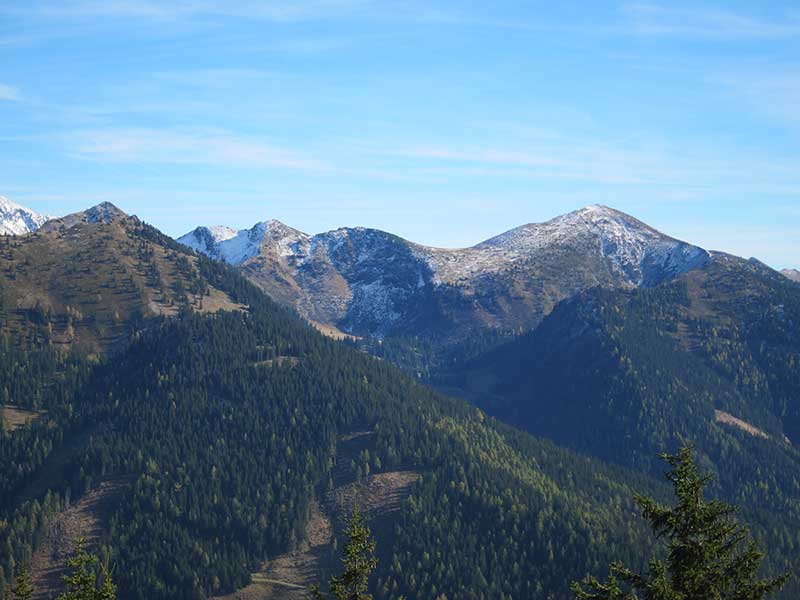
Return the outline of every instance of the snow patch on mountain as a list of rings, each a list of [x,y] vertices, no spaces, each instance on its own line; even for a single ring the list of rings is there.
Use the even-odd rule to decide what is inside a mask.
[[[38,213],[32,210],[13,202],[4,196],[0,196],[0,235],[23,235],[38,230],[50,217]]]
[[[598,252],[611,261],[612,265],[633,285],[640,286],[654,285],[665,279],[701,266],[710,259],[710,254],[703,249],[667,236],[629,215],[602,205],[591,205],[543,223],[529,224],[511,230],[477,245],[475,249],[495,249],[499,251],[497,262],[505,263],[532,258],[546,249],[569,248],[587,252]]]
[[[254,238],[262,240],[271,246],[280,257],[287,258],[292,258],[306,255],[311,236],[290,227],[275,219],[256,225],[257,233],[254,233]]]
[[[221,260],[219,245],[223,242],[236,236],[239,232],[232,228],[221,226],[200,226],[177,239],[178,242],[196,251],[216,259]]]
[[[784,276],[796,282],[800,282],[800,270],[796,269],[784,269],[780,271]]]
[[[252,228],[239,230],[223,226],[201,226],[177,239],[178,242],[206,255],[233,265],[239,265],[260,254],[263,248],[269,247],[275,248],[280,256],[287,257],[297,255],[297,244],[305,241],[310,237],[275,220],[256,223]]]
[[[705,250],[669,237],[626,214],[604,206],[592,205],[543,223],[532,223],[515,228],[472,247],[463,249],[441,249],[416,245],[416,253],[428,263],[434,275],[434,284],[460,285],[482,275],[501,273],[522,262],[540,259],[546,254],[558,249],[599,254],[608,259],[617,271],[630,284],[636,286],[653,285],[665,279],[703,265],[711,258]]]

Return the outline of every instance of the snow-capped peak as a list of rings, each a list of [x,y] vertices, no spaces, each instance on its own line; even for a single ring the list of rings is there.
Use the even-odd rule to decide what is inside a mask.
[[[475,252],[490,252],[495,255],[489,262],[504,266],[519,260],[530,260],[557,249],[561,252],[574,251],[584,255],[601,255],[632,285],[650,285],[704,264],[710,255],[704,250],[670,237],[623,212],[601,205],[594,204],[557,217],[543,223],[531,223],[516,228],[489,239],[468,250]],[[447,272],[460,261],[452,261],[440,266],[438,275],[444,282],[454,278]]]
[[[0,235],[21,235],[38,230],[50,217],[45,216],[12,201],[5,197],[0,196]]]
[[[236,236],[238,230],[225,226],[213,226],[205,228],[197,228],[200,229],[206,229],[212,237],[216,242],[221,242]]]
[[[259,254],[264,245],[275,246],[280,256],[288,256],[294,253],[292,247],[296,242],[308,239],[307,235],[290,227],[275,219],[257,223],[249,229],[238,230],[223,226],[201,226],[177,239],[177,241],[197,251],[230,264],[238,265]]]
[[[472,310],[476,319],[505,326],[512,322],[524,325],[536,322],[552,304],[580,290],[599,285],[619,287],[650,286],[705,264],[710,258],[705,250],[666,236],[629,215],[602,205],[592,205],[543,223],[523,225],[470,248],[442,249],[415,244],[383,231],[359,227],[342,228],[310,236],[275,220],[262,221],[245,230],[201,227],[177,240],[214,258],[241,266],[276,298],[291,304],[309,319],[342,327],[347,331],[383,335],[402,324],[441,318],[441,311],[461,317]]]
[[[230,227],[222,226],[199,226],[190,232],[178,238],[178,242],[196,251],[216,259],[222,259],[220,251],[220,244],[234,238],[238,235],[239,231]]]
[[[606,206],[595,204],[554,218],[542,223],[530,223],[510,230],[478,244],[476,248],[495,247],[511,250],[524,250],[528,251],[589,233],[600,236],[607,235],[629,237],[668,238],[649,226],[626,214]]]

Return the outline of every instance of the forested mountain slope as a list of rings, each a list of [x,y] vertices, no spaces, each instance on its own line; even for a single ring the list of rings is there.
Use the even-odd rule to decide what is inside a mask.
[[[0,355],[7,395],[15,404],[41,409],[28,424],[0,434],[0,583],[6,585],[46,535],[54,517],[100,483],[112,480],[128,487],[105,517],[96,550],[113,562],[122,598],[200,598],[243,586],[258,563],[294,546],[304,534],[310,499],[327,483],[337,435],[365,425],[377,433],[371,471],[408,467],[422,474],[399,514],[395,540],[373,583],[377,597],[522,598],[567,598],[569,581],[620,557],[635,565],[649,543],[633,516],[632,488],[661,491],[659,484],[579,456],[500,425],[460,401],[447,399],[416,383],[389,364],[322,337],[227,266],[185,254],[161,234],[128,216],[108,223],[80,222],[21,239],[4,271],[16,274],[3,283],[8,294],[16,294],[15,281],[34,282],[33,274],[48,272],[47,297],[54,308],[31,320],[12,311],[2,322],[4,340]],[[131,321],[126,341],[107,347],[94,328],[108,310],[104,302],[82,302],[88,348],[78,343],[61,345],[50,335],[75,271],[99,283],[113,281],[123,266],[136,273],[137,248],[145,248],[165,270],[186,263],[201,285],[225,295],[233,310],[202,314],[188,292],[173,313]],[[70,250],[70,236],[79,235],[91,244],[103,244],[103,258],[74,248],[62,271],[51,265],[53,254],[28,251],[32,245]],[[161,291],[155,285],[130,298],[138,300]]]
[[[654,288],[624,291],[593,289],[559,305],[536,330],[476,360],[451,380],[479,405],[505,421],[585,453],[650,473],[659,466],[652,459],[658,448],[673,447],[683,438],[696,443],[707,465],[717,476],[716,490],[754,514],[761,523],[784,532],[769,543],[784,544],[785,557],[797,553],[800,527],[800,454],[795,447],[800,437],[800,288],[763,264],[718,254],[709,265]]]

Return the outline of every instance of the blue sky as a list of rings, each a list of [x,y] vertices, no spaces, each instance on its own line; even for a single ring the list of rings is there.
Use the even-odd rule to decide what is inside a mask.
[[[444,246],[468,245],[525,222],[540,221],[587,204],[602,203],[624,210],[671,234],[708,247],[758,257],[776,267],[800,267],[800,7],[794,2],[645,3],[563,2],[471,2],[336,0],[261,1],[3,0],[0,11],[0,194],[45,213],[64,214],[107,199],[176,236],[201,223],[244,227],[271,217],[311,233],[350,224],[379,227],[423,243]]]

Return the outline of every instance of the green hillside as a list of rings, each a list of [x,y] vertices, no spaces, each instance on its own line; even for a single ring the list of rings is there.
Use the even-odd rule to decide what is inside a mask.
[[[654,475],[661,468],[653,454],[660,448],[674,447],[684,439],[697,444],[704,466],[715,474],[714,490],[742,507],[774,550],[773,559],[796,573],[800,543],[800,454],[797,450],[800,389],[800,287],[757,262],[719,255],[707,268],[691,272],[673,282],[650,289],[624,292],[595,289],[559,306],[536,330],[474,362],[451,381],[490,413],[507,422],[585,453]]]

